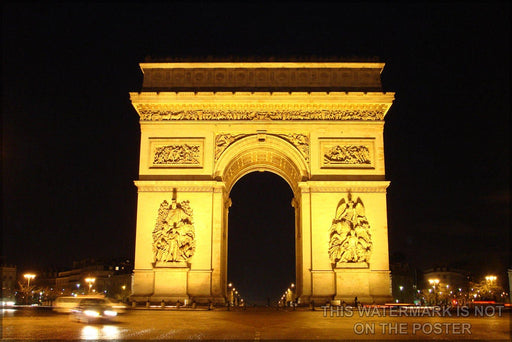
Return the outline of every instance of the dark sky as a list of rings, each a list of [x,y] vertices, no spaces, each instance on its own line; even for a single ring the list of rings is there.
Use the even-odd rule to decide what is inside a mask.
[[[388,210],[390,253],[402,253],[410,263],[422,268],[448,264],[479,274],[491,272],[501,275],[510,264],[509,204],[510,200],[510,4],[502,2],[393,5],[382,3],[343,4],[315,2],[279,2],[263,5],[258,2],[211,2],[102,4],[98,3],[2,4],[2,186],[3,262],[17,264],[20,269],[70,265],[72,261],[90,257],[134,257],[136,192],[133,182],[138,176],[139,133],[138,116],[129,103],[129,92],[141,89],[142,75],[137,65],[147,56],[196,57],[298,57],[378,57],[387,64],[382,75],[384,90],[396,92],[396,100],[386,118],[385,134],[386,174],[391,183],[388,193]],[[276,276],[283,285],[293,278],[293,240],[277,234],[275,242],[254,256],[230,244],[230,281],[244,283],[243,269],[247,263],[261,265],[260,269]],[[233,206],[230,231],[248,240],[235,226],[256,209],[266,213],[278,205],[290,211],[287,184],[273,175],[258,174],[245,177],[235,187],[231,196],[253,189],[268,189],[272,199],[257,204],[243,201]],[[287,219],[268,214],[268,232],[254,242],[262,246],[279,226],[293,231],[293,213]]]

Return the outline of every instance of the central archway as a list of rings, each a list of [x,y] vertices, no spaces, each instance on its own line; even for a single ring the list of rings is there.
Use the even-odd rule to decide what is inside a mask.
[[[294,195],[289,185],[279,176],[270,172],[252,172],[239,179],[233,187],[230,193],[232,204],[229,212],[228,243],[228,279],[239,292],[241,297],[249,304],[265,305],[270,301],[274,302],[291,283],[295,283],[295,239],[294,208],[290,205]],[[228,298],[232,298],[228,290]]]
[[[292,190],[293,196],[291,204],[294,208],[295,222],[294,236],[295,244],[295,282],[297,286],[297,296],[301,296],[302,284],[301,278],[302,262],[302,247],[300,229],[300,207],[299,203],[300,193],[299,183],[309,176],[308,164],[298,148],[285,138],[275,135],[260,133],[253,135],[246,136],[231,144],[223,153],[217,164],[215,176],[225,184],[225,196],[224,231],[229,232],[229,210],[232,204],[232,200],[229,196],[234,185],[243,177],[253,172],[268,172],[276,174],[285,180]],[[224,288],[227,288],[228,252],[228,244],[225,243],[223,253],[223,276]]]

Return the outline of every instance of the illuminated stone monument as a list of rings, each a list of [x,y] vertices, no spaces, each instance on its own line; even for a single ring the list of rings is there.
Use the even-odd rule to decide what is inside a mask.
[[[356,296],[363,302],[383,302],[391,299],[386,202],[386,188],[383,138],[384,118],[394,99],[394,93],[382,93],[380,77],[383,63],[141,63],[144,78],[142,92],[130,94],[132,103],[140,117],[141,134],[139,179],[135,183],[138,189],[136,248],[132,300],[154,302],[184,300],[225,302],[227,294],[227,257],[229,194],[236,181],[250,172],[269,171],[281,176],[293,190],[295,211],[296,289],[301,302],[336,300],[352,302]]]

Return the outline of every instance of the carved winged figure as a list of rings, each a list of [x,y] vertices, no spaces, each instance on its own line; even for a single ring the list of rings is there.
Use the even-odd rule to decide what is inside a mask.
[[[185,261],[193,255],[195,250],[195,232],[193,222],[193,214],[188,201],[177,203],[174,198],[171,204],[164,200],[161,204],[158,213],[157,220],[153,234],[153,250],[154,262],[162,261],[163,262],[178,262]]]
[[[349,192],[347,202],[344,198],[339,202],[336,210],[336,214],[329,231],[329,249],[328,251],[331,262],[335,264],[339,262],[350,263],[369,262],[372,244],[369,224],[365,214],[365,208],[360,198],[353,202]]]

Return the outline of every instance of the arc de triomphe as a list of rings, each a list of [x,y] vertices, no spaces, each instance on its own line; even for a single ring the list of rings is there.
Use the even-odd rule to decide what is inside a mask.
[[[132,103],[140,117],[141,134],[139,179],[135,183],[138,189],[138,202],[135,261],[131,300],[142,302],[186,300],[224,302],[227,294],[227,256],[229,196],[233,186],[242,176],[255,171],[269,171],[281,176],[293,190],[295,213],[296,290],[301,302],[336,300],[353,301],[355,296],[362,302],[383,302],[391,299],[386,201],[386,188],[383,138],[384,118],[394,99],[394,93],[382,93],[380,76],[384,63],[267,63],[140,63],[144,76],[142,91],[130,94]]]

